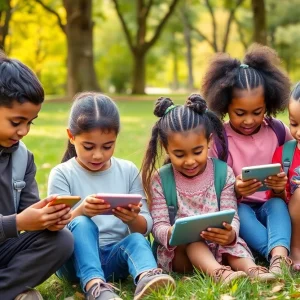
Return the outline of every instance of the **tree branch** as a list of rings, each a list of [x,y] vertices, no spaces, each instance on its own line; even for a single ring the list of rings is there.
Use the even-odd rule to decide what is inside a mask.
[[[248,44],[246,40],[245,41],[245,36],[242,29],[242,25],[240,21],[239,23],[239,20],[234,16],[233,20],[236,22],[237,28],[239,34],[240,40],[245,50],[247,50],[248,46],[249,42]]]
[[[179,1],[180,0],[173,0],[169,7],[169,10],[163,18],[157,27],[155,32],[151,40],[150,41],[145,43],[145,48],[144,50],[146,51],[156,42],[160,35],[165,24],[173,12],[176,6]]]
[[[191,28],[189,29],[195,32],[204,40],[212,47],[213,51],[217,52],[219,50],[216,47],[216,45],[208,39],[208,37],[203,34],[200,30],[188,23],[188,27]]]
[[[44,3],[43,2],[42,0],[34,0],[38,3],[46,10],[52,14],[56,16],[58,24],[62,31],[66,34],[66,28],[64,24],[63,25],[62,20],[60,16],[55,10],[48,6]]]
[[[225,34],[223,39],[222,52],[225,52],[226,50],[227,45],[228,41],[229,35],[231,24],[234,18],[235,13],[238,7],[241,5],[244,0],[237,0],[236,6],[230,10],[230,12],[227,23],[226,28]]]
[[[149,14],[151,8],[153,4],[153,0],[149,0],[148,5],[146,7],[145,13],[144,17],[147,18]]]
[[[212,19],[213,33],[213,47],[215,50],[216,53],[218,51],[217,38],[217,25],[214,13],[213,8],[209,1],[210,0],[207,0],[205,1],[209,11]]]
[[[120,10],[118,1],[116,0],[112,0],[115,6],[117,14],[120,20],[123,30],[124,30],[127,41],[132,52],[136,52],[134,51],[136,50],[133,44],[131,36],[128,28],[124,18],[123,17]]]

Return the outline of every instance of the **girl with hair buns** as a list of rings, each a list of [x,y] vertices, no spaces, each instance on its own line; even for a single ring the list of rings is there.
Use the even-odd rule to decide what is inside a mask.
[[[281,276],[284,266],[289,268],[292,263],[289,257],[291,233],[291,220],[285,200],[285,187],[287,180],[287,175],[283,172],[265,179],[265,183],[271,191],[256,192],[262,185],[261,181],[254,179],[243,181],[241,175],[243,167],[267,164],[272,163],[272,157],[276,148],[292,138],[288,128],[280,121],[273,118],[279,112],[287,108],[290,89],[289,79],[279,67],[279,59],[273,50],[265,46],[253,45],[246,54],[243,63],[224,53],[217,54],[212,61],[203,81],[202,89],[211,109],[223,118],[228,113],[229,119],[224,125],[225,131],[224,135],[227,141],[227,150],[221,152],[225,160],[232,169],[236,177],[235,189],[236,195],[239,201],[238,212],[240,219],[240,235],[251,248],[270,261],[270,272]],[[220,157],[217,139],[215,145],[208,154],[213,157]]]
[[[205,240],[175,247],[168,244],[173,228],[170,223],[169,215],[160,177],[156,167],[163,151],[167,154],[173,170],[177,193],[178,208],[175,219],[211,212],[219,211],[214,181],[214,169],[212,159],[208,157],[208,150],[210,146],[212,135],[217,135],[224,144],[222,136],[223,130],[222,123],[215,114],[207,109],[206,103],[200,95],[194,94],[189,97],[184,105],[175,106],[170,98],[159,98],[156,103],[154,113],[159,119],[155,124],[152,130],[152,135],[142,165],[142,179],[148,200],[153,221],[153,227],[152,232],[156,241],[160,244],[157,250],[158,265],[167,271],[186,272],[195,268],[213,277],[215,281],[227,284],[238,278],[248,276],[263,281],[271,281],[275,279],[274,275],[269,273],[267,269],[255,265],[252,255],[246,244],[239,236],[239,219],[236,212],[232,224],[223,223],[224,229],[209,228],[199,234]],[[235,177],[231,168],[227,168],[226,182],[220,197],[220,210],[237,209],[237,203],[234,190]],[[229,266],[224,266],[223,262],[227,262]]]

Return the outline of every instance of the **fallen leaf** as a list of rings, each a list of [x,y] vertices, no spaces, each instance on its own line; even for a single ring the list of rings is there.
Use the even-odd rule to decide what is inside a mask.
[[[181,279],[182,282],[189,281],[193,280],[192,279],[192,278],[187,276],[183,276]]]
[[[282,290],[283,290],[283,289],[285,285],[283,283],[273,286],[272,291],[271,289],[271,293],[276,293]]]
[[[220,300],[231,300],[235,299],[235,297],[231,297],[233,296],[226,294],[224,294],[220,296]]]
[[[296,292],[289,295],[291,298],[300,298],[300,292]]]

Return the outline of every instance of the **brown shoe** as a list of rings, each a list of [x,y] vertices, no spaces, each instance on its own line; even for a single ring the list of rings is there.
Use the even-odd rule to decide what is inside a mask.
[[[270,273],[268,269],[264,267],[260,266],[255,266],[257,267],[252,267],[248,269],[248,276],[252,279],[254,279],[261,282],[272,282],[276,280],[276,276],[272,273]]]
[[[17,296],[14,300],[43,300],[43,298],[41,294],[36,290],[29,290],[27,291],[22,293]]]
[[[282,275],[284,267],[285,268],[287,268],[289,270],[292,264],[292,260],[289,257],[285,256],[277,255],[273,257],[272,257],[270,261],[270,263],[269,272],[270,272],[276,275]]]
[[[247,277],[247,274],[245,272],[241,271],[234,271],[228,266],[222,266],[219,268],[214,270],[212,275],[215,282],[219,282],[223,284],[221,285],[228,285],[235,280],[239,278],[243,278]],[[223,275],[226,271],[230,271],[230,272],[227,276],[223,277]]]

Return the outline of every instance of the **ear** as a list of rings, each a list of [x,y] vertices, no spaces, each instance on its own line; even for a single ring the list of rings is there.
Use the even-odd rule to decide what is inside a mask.
[[[71,144],[75,143],[74,142],[75,137],[74,137],[71,132],[67,127],[67,133]]]
[[[208,139],[208,148],[209,150],[212,146],[213,140],[213,133],[211,133]]]

